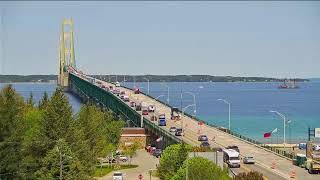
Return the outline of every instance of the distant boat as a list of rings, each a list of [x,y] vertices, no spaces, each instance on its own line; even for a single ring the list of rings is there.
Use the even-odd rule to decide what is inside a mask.
[[[294,78],[293,80],[289,79],[284,79],[283,84],[279,85],[278,88],[281,89],[297,89],[300,87],[296,84],[296,80]]]
[[[205,88],[203,86],[199,86],[200,89]]]

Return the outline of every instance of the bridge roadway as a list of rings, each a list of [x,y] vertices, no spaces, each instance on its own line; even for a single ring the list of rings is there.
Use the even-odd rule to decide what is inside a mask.
[[[294,179],[309,180],[314,180],[319,179],[319,175],[310,175],[305,169],[292,165],[292,161],[286,159],[255,145],[240,139],[227,133],[221,131],[215,128],[206,125],[202,125],[201,133],[207,135],[210,141],[209,142],[212,147],[220,147],[222,148],[231,145],[236,145],[239,147],[241,156],[254,156],[256,163],[253,165],[241,164],[241,168],[233,168],[233,170],[236,174],[242,172],[247,172],[253,170],[263,173],[265,179],[274,180],[290,179],[290,173],[294,170],[296,175]],[[162,126],[162,128],[168,131],[171,126],[180,127],[184,126],[185,131],[185,135],[181,138],[187,143],[193,145],[201,145],[197,140],[199,134],[198,133],[199,126],[197,121],[187,116],[183,115],[179,121],[169,120],[170,116],[171,108],[143,94],[135,94],[132,90],[122,87],[117,87],[118,88],[126,93],[129,97],[130,101],[140,102],[144,102],[148,104],[152,104],[156,106],[156,114],[164,113],[167,118],[167,126]],[[276,161],[276,165],[275,169],[271,169],[272,161]],[[109,86],[115,87],[112,83],[103,82]],[[150,113],[147,117],[145,118],[150,119]],[[213,142],[213,137],[215,139]]]

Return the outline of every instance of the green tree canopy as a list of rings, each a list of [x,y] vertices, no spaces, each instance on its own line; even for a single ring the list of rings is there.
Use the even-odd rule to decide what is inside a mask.
[[[187,158],[187,153],[191,150],[191,146],[183,144],[173,144],[175,145],[171,145],[164,150],[163,153],[160,158],[160,167],[159,165],[158,170],[160,177],[160,179],[164,179],[165,180],[169,179],[175,175],[175,174],[182,165],[183,163]]]
[[[19,167],[21,163],[22,154],[20,150],[21,148],[22,137],[21,132],[23,132],[23,127],[24,123],[22,122],[24,112],[25,104],[22,97],[15,92],[11,85],[4,87],[0,92],[0,160],[1,158],[0,165],[0,174],[6,174],[9,179],[14,179],[15,177],[19,177],[20,171]]]
[[[231,179],[228,175],[227,171],[223,171],[220,167],[216,165],[211,161],[205,158],[201,157],[195,157],[185,161],[183,165],[171,179],[172,180],[185,180],[188,175],[188,180],[205,180],[203,179],[210,180],[231,180]]]

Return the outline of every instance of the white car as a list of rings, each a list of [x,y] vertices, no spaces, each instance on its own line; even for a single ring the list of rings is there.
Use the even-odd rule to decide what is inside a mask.
[[[120,87],[120,83],[118,82],[116,82],[115,85],[116,87]]]
[[[125,162],[128,160],[128,157],[123,155],[120,155],[119,158],[120,161]]]
[[[320,145],[314,145],[313,148],[314,151],[320,151]]]
[[[114,172],[113,176],[113,180],[124,180],[123,173],[119,172]]]

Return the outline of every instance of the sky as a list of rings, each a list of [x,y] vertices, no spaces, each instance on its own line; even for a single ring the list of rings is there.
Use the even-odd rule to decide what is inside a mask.
[[[243,2],[239,1],[229,2],[206,1],[202,2],[185,2],[181,1],[169,2],[140,2],[136,1],[122,2],[8,2],[1,1],[0,6],[1,22],[0,74],[19,74],[23,75],[38,74],[57,74],[58,68],[58,57],[60,28],[63,18],[73,18],[75,25],[75,40],[76,62],[78,68],[89,74],[119,74],[134,75],[155,74],[159,75],[194,74],[205,74],[221,76],[257,76],[287,78],[303,78],[320,77],[320,2],[313,1],[309,2],[286,1],[264,2]]]

